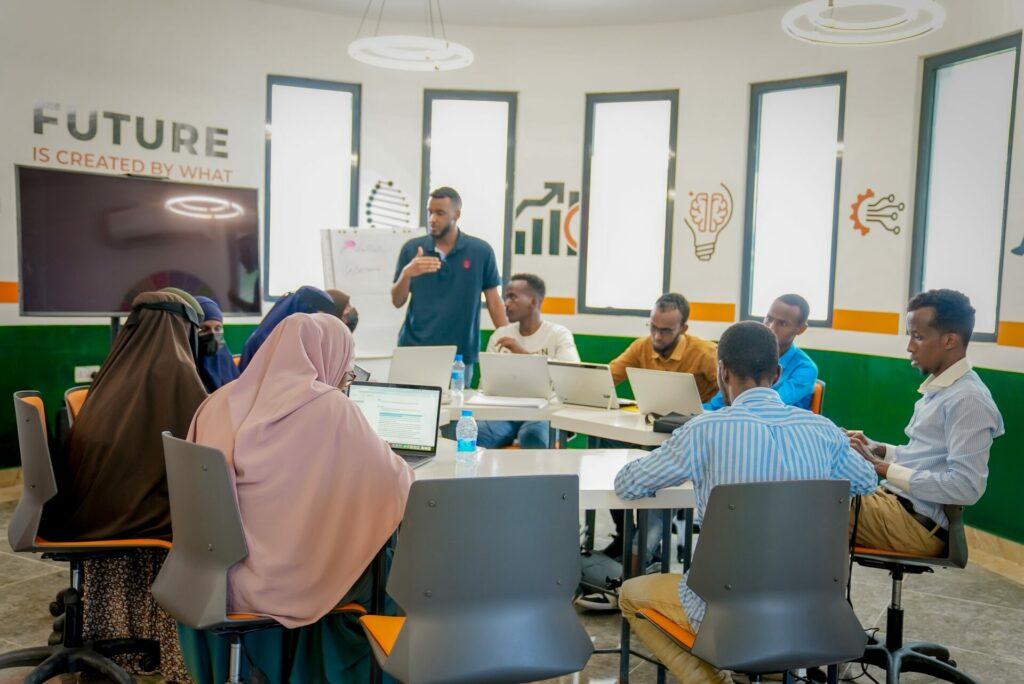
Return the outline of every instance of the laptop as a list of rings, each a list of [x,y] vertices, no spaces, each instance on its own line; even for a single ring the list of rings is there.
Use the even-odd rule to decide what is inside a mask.
[[[490,396],[535,398],[548,399],[551,395],[551,380],[548,368],[548,359],[541,355],[500,353],[481,353],[479,359],[481,375],[481,383],[480,388],[483,393]]]
[[[388,376],[388,383],[394,383],[442,388],[446,390],[450,385],[452,368],[457,350],[457,346],[443,346],[398,347],[394,349]]]
[[[374,383],[354,381],[348,388],[348,396],[359,408],[375,431],[391,446],[392,450],[413,467],[417,468],[435,457],[437,449],[441,389],[436,387],[383,383]]]
[[[610,367],[606,364],[588,363],[578,363],[550,360],[547,365],[555,391],[562,402],[566,404],[614,409],[631,402],[617,398]]]
[[[636,368],[627,368],[627,375],[636,398],[639,410],[643,415],[655,414],[660,416],[675,413],[685,416],[694,416],[703,412],[703,407],[694,377],[691,373],[658,371]]]

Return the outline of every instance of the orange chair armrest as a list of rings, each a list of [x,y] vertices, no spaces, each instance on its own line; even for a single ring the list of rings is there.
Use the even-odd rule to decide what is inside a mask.
[[[358,620],[364,629],[374,640],[382,652],[389,656],[405,623],[405,617],[370,615],[365,615]]]
[[[890,556],[912,560],[918,558],[918,557],[900,551],[880,549],[858,546],[854,546],[854,554],[885,556]]]
[[[134,539],[123,539],[80,541],[50,541],[37,536],[35,546],[44,552],[49,548],[54,548],[74,550],[79,549],[84,551],[91,550],[137,548],[151,548],[168,550],[172,549],[172,542],[167,540],[138,538]]]
[[[694,633],[678,624],[659,612],[653,609],[644,609],[636,612],[636,616],[650,622],[663,633],[675,642],[681,647],[688,649],[692,649],[696,636]]]

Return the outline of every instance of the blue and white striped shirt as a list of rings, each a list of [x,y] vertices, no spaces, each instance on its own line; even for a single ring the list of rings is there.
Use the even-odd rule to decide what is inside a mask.
[[[886,460],[891,461],[884,487],[909,499],[917,511],[948,529],[948,520],[942,508],[943,504],[974,505],[986,490],[989,453],[993,440],[1004,433],[1003,419],[988,390],[965,357],[938,376],[930,376],[918,390],[924,395],[916,402],[913,416],[905,431],[910,443],[904,446],[886,446]]]
[[[696,499],[695,522],[701,522],[711,490],[719,484],[814,479],[848,479],[854,494],[867,494],[876,490],[877,480],[873,467],[852,449],[845,434],[828,419],[805,410],[785,405],[776,391],[769,388],[754,388],[742,393],[730,407],[697,416],[675,431],[665,443],[650,454],[629,463],[616,475],[615,486],[617,494],[627,500],[652,496],[657,490],[690,481],[694,484]],[[679,588],[680,601],[694,629],[698,627],[706,608],[705,602],[689,589],[684,575]]]

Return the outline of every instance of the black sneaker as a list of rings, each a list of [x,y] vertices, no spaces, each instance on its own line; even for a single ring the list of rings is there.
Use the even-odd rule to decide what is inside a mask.
[[[601,550],[602,553],[612,558],[621,560],[622,554],[622,544],[621,537],[617,536],[613,536],[612,540],[605,548]]]
[[[607,594],[596,592],[592,594],[581,595],[574,600],[575,604],[579,606],[590,610],[606,612],[618,610],[618,606],[617,597],[613,594]]]

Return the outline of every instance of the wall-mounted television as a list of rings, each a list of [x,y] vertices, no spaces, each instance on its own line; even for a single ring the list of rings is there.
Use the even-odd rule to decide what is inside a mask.
[[[119,316],[128,311],[136,294],[172,286],[217,300],[226,315],[251,315],[260,313],[257,189],[193,184],[138,177],[107,175],[22,166],[16,166],[21,312],[26,315]]]

